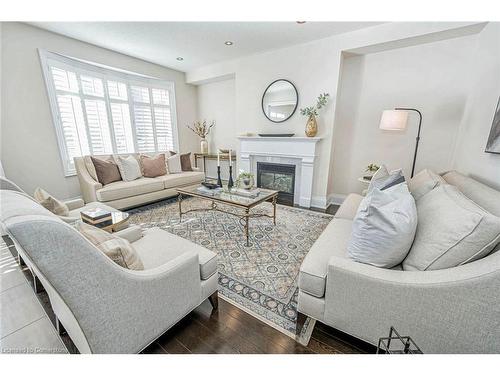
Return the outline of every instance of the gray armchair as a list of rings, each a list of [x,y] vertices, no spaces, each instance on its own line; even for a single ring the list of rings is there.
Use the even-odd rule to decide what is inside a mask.
[[[209,298],[215,308],[218,277],[216,254],[195,244],[158,229],[153,229],[142,232],[139,227],[133,226],[118,233],[131,242],[141,257],[147,257],[144,271],[133,271],[118,266],[71,226],[65,223],[22,193],[9,190],[0,190],[1,203],[0,222],[29,267],[33,269],[48,293],[54,312],[81,353],[132,353],[139,352],[205,300]]]

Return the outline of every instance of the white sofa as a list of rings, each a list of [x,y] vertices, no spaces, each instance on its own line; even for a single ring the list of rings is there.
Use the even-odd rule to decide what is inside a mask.
[[[379,338],[387,336],[392,325],[399,333],[411,336],[425,353],[500,353],[500,251],[495,251],[483,258],[454,268],[430,271],[403,271],[401,265],[390,270],[352,261],[347,254],[347,247],[351,234],[351,225],[363,196],[351,193],[340,207],[334,218],[307,254],[300,269],[298,305],[299,317],[298,330],[306,315],[376,346]],[[493,214],[500,217],[500,192],[490,188],[473,179],[452,171],[443,176],[447,183],[457,186],[466,196]]]
[[[195,168],[191,171],[173,174],[168,174],[154,178],[149,178],[143,177],[133,181],[119,181],[108,184],[104,186],[95,179],[95,171],[92,171],[93,166],[89,156],[73,158],[83,198],[86,203],[97,201],[118,209],[123,209],[138,206],[177,195],[176,188],[196,184],[202,182],[204,178],[204,173]]]
[[[120,267],[105,255],[70,225],[65,223],[22,192],[2,189],[0,193],[0,223],[2,228],[12,240],[25,263],[39,279],[48,294],[53,309],[58,319],[81,353],[134,353],[139,352],[205,300],[209,298],[213,306],[217,306],[217,290],[218,278],[216,254],[198,245],[156,228],[143,231],[137,226],[132,226],[116,233],[131,242],[141,258],[145,271],[134,271]]]

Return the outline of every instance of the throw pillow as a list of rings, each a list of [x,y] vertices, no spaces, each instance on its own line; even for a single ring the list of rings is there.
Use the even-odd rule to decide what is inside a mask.
[[[103,185],[122,180],[118,166],[111,160],[107,161],[94,157],[90,157],[94,165],[97,177],[98,182],[99,182]]]
[[[53,213],[60,216],[69,216],[69,209],[67,205],[63,202],[57,199],[41,188],[37,188],[34,193],[35,200],[48,210]]]
[[[373,189],[375,184],[377,180],[384,179],[388,176],[389,176],[389,173],[386,166],[382,164],[372,177],[372,178],[368,187],[368,191],[374,190]]]
[[[375,189],[364,198],[360,205],[353,221],[351,237],[348,247],[349,257],[358,262],[385,268],[391,268],[401,263],[406,257],[414,239],[417,223],[417,212],[414,199],[409,192],[406,183],[400,183],[385,190]]]
[[[144,267],[138,254],[129,241],[114,235],[94,226],[79,221],[76,225],[77,230],[95,246],[117,264],[125,268],[133,270],[144,270]]]
[[[165,158],[165,154],[159,154],[153,157],[148,156],[141,153],[140,157],[142,169],[142,173],[144,177],[149,177],[153,178],[167,174]]]
[[[180,159],[181,167],[182,171],[193,171],[191,164],[191,153],[188,153],[184,154],[180,154]],[[176,155],[176,153],[172,151],[170,151],[170,155],[172,156]]]
[[[114,155],[114,159],[119,169],[121,176],[124,181],[132,181],[142,177],[141,168],[137,159],[132,155],[126,156]]]
[[[433,189],[421,197],[416,203],[418,215],[418,225],[414,243],[407,257],[403,263],[403,270],[433,270],[449,268],[464,264],[478,259],[490,253],[500,241],[500,218],[491,214],[463,195],[455,186],[444,184]]]
[[[379,169],[374,175],[370,183],[368,189],[368,193],[375,189],[384,190],[400,183],[405,182],[405,179],[401,169],[395,170],[389,173],[383,164]]]
[[[176,154],[178,155],[171,156],[167,159],[168,169],[168,170],[170,174],[181,173],[182,171],[180,155]]]
[[[431,170],[429,169],[424,169],[415,175],[408,183],[408,187],[410,191],[416,200],[420,199],[424,195],[429,192],[437,186],[442,184],[446,184],[446,181],[440,176]]]

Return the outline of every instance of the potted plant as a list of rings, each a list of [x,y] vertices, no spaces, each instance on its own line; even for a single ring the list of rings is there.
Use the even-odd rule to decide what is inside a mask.
[[[254,176],[252,173],[244,172],[240,171],[240,173],[238,177],[236,182],[236,186],[245,189],[249,190],[253,188],[254,184]]]
[[[371,163],[366,167],[364,176],[362,177],[367,180],[371,180],[376,171],[380,168],[379,166],[373,163]]]
[[[204,154],[208,154],[208,142],[206,139],[211,129],[215,124],[215,121],[212,121],[208,126],[206,120],[201,121],[197,121],[191,126],[187,125],[187,128],[194,132],[197,135],[201,138],[200,145],[201,153]]]
[[[300,109],[301,115],[308,116],[308,120],[306,124],[305,134],[309,137],[313,137],[316,136],[318,129],[316,119],[319,115],[318,111],[322,108],[328,103],[329,97],[329,93],[319,94],[316,105],[307,107]]]

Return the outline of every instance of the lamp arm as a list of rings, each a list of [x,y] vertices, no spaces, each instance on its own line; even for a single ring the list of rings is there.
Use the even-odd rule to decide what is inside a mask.
[[[411,177],[415,176],[414,175],[416,160],[420,137],[422,122],[422,114],[419,110],[412,108],[395,108],[395,110],[413,111],[418,113],[419,117],[419,122],[417,135],[416,139],[416,143],[413,161],[411,173]]]

